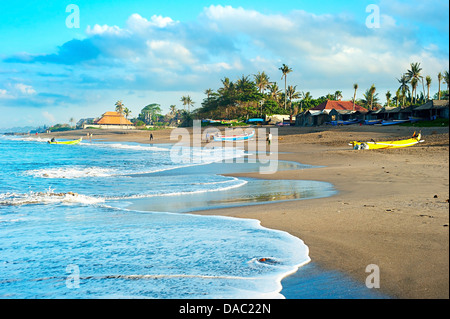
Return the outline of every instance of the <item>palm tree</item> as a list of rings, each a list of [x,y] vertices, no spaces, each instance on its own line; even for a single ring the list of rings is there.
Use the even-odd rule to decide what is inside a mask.
[[[172,116],[176,114],[176,105],[170,105],[169,109],[170,107],[170,113]]]
[[[355,110],[355,106],[356,94],[358,88],[358,84],[356,82],[353,86],[354,90],[353,105],[353,111]]]
[[[132,113],[131,110],[126,107],[123,109],[123,112],[125,115],[128,120],[129,113],[130,115]]]
[[[296,90],[296,86],[288,86],[287,93],[290,102],[291,114],[293,113],[292,106],[292,100],[295,99],[299,99],[300,97],[299,91],[298,93]]]
[[[279,70],[281,70],[283,74],[281,78],[282,80],[284,76],[285,82],[285,92],[284,107],[286,110],[286,106],[287,88],[287,74],[293,71],[292,70],[292,69],[287,66],[288,65],[283,64],[282,67],[279,68]]]
[[[186,109],[187,99],[187,97],[186,96],[182,96],[181,100],[179,100],[183,103],[184,109]]]
[[[363,98],[360,102],[362,103],[362,106],[364,106],[370,110],[372,109],[372,106],[374,102],[376,104],[378,101],[378,93],[375,94],[375,88],[373,84],[371,87],[372,88],[367,89],[365,93],[363,94]]]
[[[70,126],[73,127],[73,124],[75,121],[73,117],[72,116],[69,120],[69,121],[72,125]]]
[[[342,98],[342,91],[336,91],[334,95],[335,100],[338,100]]]
[[[302,92],[302,96],[300,112],[304,111],[303,110],[303,104],[306,104],[304,105],[309,106],[311,101],[312,101],[312,96],[310,92],[309,91],[307,92]]]
[[[426,83],[428,91],[427,100],[430,100],[430,88],[432,80],[433,79],[429,76],[426,76]]]
[[[208,101],[210,97],[213,92],[213,90],[209,88],[210,89],[205,90],[205,92],[204,92],[207,96]]]
[[[418,79],[416,78],[412,78],[410,82],[411,84],[412,91],[413,105],[414,105],[416,100],[416,96],[417,92],[416,92],[418,81]]]
[[[265,73],[264,71],[261,73],[257,72],[259,73],[256,75],[254,75],[256,85],[258,88],[260,93],[263,93],[269,86],[270,85],[269,78]]]
[[[405,102],[406,92],[409,92],[408,80],[406,75],[405,74],[399,79],[397,79],[400,84],[399,90],[401,91],[403,99],[402,103],[402,107],[406,106],[405,105]]]
[[[444,81],[447,85],[447,94],[449,94],[450,78],[449,72],[447,71],[445,71],[444,74],[443,79]]]
[[[390,100],[392,95],[390,91],[388,90],[386,94],[387,107],[391,106],[390,105]]]
[[[438,94],[438,100],[440,100],[441,96],[441,91],[440,87],[441,85],[442,75],[440,71],[438,74],[438,81],[439,85]]]
[[[120,100],[116,102],[115,105],[116,106],[115,111],[119,113],[119,114],[123,114],[124,104],[123,105],[122,100]]]
[[[190,112],[190,106],[194,104],[195,104],[189,95],[185,98],[187,99],[185,100],[188,107],[188,112]]]
[[[269,86],[270,96],[271,96],[273,100],[278,101],[281,91],[280,91],[278,86],[276,82]]]
[[[401,95],[401,90],[399,89],[401,88],[397,89],[396,94],[396,107],[398,107],[399,100]]]
[[[425,91],[423,79],[423,75],[422,77],[420,73],[422,70],[422,68],[420,68],[420,63],[410,63],[411,69],[407,71],[406,75],[409,82],[410,81],[414,78],[418,81],[421,81],[423,86],[423,92],[425,96]]]
[[[370,110],[374,109],[373,108],[373,99],[375,95],[376,88],[374,84],[373,83],[369,90],[371,98],[370,106]]]

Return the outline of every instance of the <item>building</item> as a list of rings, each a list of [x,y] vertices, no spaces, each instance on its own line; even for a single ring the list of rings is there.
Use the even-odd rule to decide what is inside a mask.
[[[444,118],[449,119],[449,100],[431,100],[426,103],[413,109],[414,117],[416,117],[427,119]]]
[[[133,123],[132,123],[121,114],[117,112],[105,112],[99,120],[95,121],[94,124],[85,124],[84,123],[83,128],[89,127],[92,127],[104,129],[133,129],[135,128]]]
[[[356,104],[354,106],[352,101],[341,101],[327,100],[319,105],[304,112],[296,116],[296,125],[301,126],[317,126],[329,123],[333,121],[346,121],[351,119],[360,118],[362,119],[368,111],[364,108]]]

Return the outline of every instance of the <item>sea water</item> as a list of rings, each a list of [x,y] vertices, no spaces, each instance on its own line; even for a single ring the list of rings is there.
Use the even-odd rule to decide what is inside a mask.
[[[238,164],[230,163],[230,159],[244,159],[248,154],[242,150],[224,149],[212,151],[204,148],[188,148],[184,154],[191,157],[200,156],[202,161],[175,163],[170,157],[171,145],[142,145],[131,143],[82,142],[78,145],[49,145],[45,139],[0,137],[0,298],[283,298],[281,291],[281,279],[309,262],[308,248],[302,240],[287,233],[262,227],[258,221],[214,216],[199,216],[188,213],[199,209],[253,205],[273,201],[293,200],[330,196],[335,192],[331,184],[320,182],[288,181],[269,181],[231,177],[220,174],[257,170],[260,164],[239,160]],[[279,169],[299,169],[308,167],[297,163],[279,162]]]

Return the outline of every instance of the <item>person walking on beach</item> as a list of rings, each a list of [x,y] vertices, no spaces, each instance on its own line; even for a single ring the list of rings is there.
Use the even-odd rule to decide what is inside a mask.
[[[153,134],[151,132],[150,137],[150,141],[154,140],[153,139]]]
[[[271,143],[272,138],[272,134],[270,133],[269,132],[267,139],[268,144],[270,145]]]

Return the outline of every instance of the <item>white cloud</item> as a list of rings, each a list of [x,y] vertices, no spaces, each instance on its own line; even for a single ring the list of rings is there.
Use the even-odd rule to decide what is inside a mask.
[[[15,88],[20,92],[23,94],[29,95],[33,95],[37,93],[36,92],[33,88],[32,86],[23,84],[24,83],[17,83],[16,85],[15,83]]]
[[[97,24],[95,24],[92,28],[88,25],[86,30],[86,34],[90,36],[97,35],[107,35],[105,34],[114,35],[119,35],[123,34],[124,31],[117,26],[109,26],[105,24],[106,25],[101,26]]]
[[[9,99],[14,97],[10,94],[9,93],[6,89],[0,89],[0,99]]]

